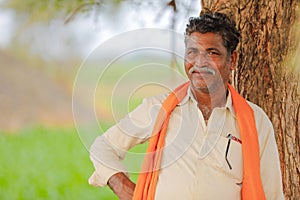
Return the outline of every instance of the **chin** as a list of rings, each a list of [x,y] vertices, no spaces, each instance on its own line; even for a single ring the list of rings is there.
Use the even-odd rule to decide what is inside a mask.
[[[207,84],[206,84],[204,80],[191,80],[191,85],[193,88],[193,89],[207,93],[209,92],[209,88]]]

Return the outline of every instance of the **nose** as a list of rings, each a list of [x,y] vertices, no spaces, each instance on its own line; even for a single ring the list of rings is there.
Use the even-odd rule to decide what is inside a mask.
[[[198,66],[205,66],[207,65],[209,61],[209,57],[207,52],[203,51],[200,51],[197,56],[195,60],[195,64]]]

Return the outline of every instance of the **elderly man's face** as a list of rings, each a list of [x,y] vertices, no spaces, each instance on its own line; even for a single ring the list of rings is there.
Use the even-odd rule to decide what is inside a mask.
[[[198,32],[194,32],[189,36],[187,36],[186,44],[185,61],[185,70],[187,75],[191,82],[191,86],[193,90],[198,90],[207,93],[211,93],[219,91],[222,89],[227,88],[227,84],[229,80],[230,72],[234,69],[237,55],[235,51],[231,56],[230,54],[224,46],[222,37],[218,34],[208,32],[203,34]]]

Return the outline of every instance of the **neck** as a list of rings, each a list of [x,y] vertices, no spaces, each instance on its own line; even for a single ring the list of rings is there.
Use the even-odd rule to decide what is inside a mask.
[[[191,90],[194,96],[198,103],[198,107],[202,113],[205,120],[208,120],[214,108],[218,107],[222,107],[225,106],[227,98],[227,90],[228,88],[226,84],[225,86],[215,91],[211,91],[207,92],[207,91],[198,90],[197,88],[191,87]]]

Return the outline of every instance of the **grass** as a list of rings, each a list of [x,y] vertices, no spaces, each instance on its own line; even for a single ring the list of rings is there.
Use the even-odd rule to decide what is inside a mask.
[[[100,188],[94,188],[88,184],[88,179],[94,170],[93,166],[89,158],[89,154],[82,144],[74,128],[65,129],[59,128],[49,128],[37,126],[23,130],[16,133],[0,132],[0,200],[82,200],[116,200],[117,198],[108,187]],[[118,113],[127,114],[128,110],[132,110],[142,101],[142,97],[155,95],[164,89],[154,84],[150,84],[140,88],[136,86],[134,91],[128,91],[121,87],[126,84],[138,86],[148,82],[143,80],[147,76],[149,80],[159,81],[156,73],[151,74],[149,73],[129,74],[132,64],[124,67],[120,70],[117,64],[114,66],[110,66],[106,72],[107,76],[102,77],[98,84],[103,82],[104,86],[97,88],[100,92],[100,97],[96,96],[98,100],[96,105],[108,110],[111,106],[111,99],[105,99],[102,101],[102,96],[106,96],[110,97],[112,89],[111,83],[115,83],[122,78],[124,74],[128,75],[125,80],[121,85],[116,97],[117,101],[113,106],[113,110],[118,110]],[[130,151],[139,152],[144,152],[147,144],[143,144],[136,147]],[[91,77],[94,71],[92,71],[84,77],[88,88]],[[134,169],[138,169],[139,163],[134,160],[128,160]],[[173,76],[164,71],[158,76],[164,78]],[[131,174],[132,180],[137,181],[137,174]],[[107,126],[107,121],[101,121],[102,125]],[[132,66],[137,66],[138,63]]]
[[[9,200],[31,200],[35,199],[68,200],[75,200],[79,199],[92,200],[112,200],[117,199],[108,187],[100,188],[94,188],[88,184],[88,179],[93,171],[93,167],[90,161],[88,152],[81,143],[75,130],[71,128],[70,129],[35,127],[20,132],[16,134],[0,133],[0,156],[1,160],[0,169],[0,199]]]

